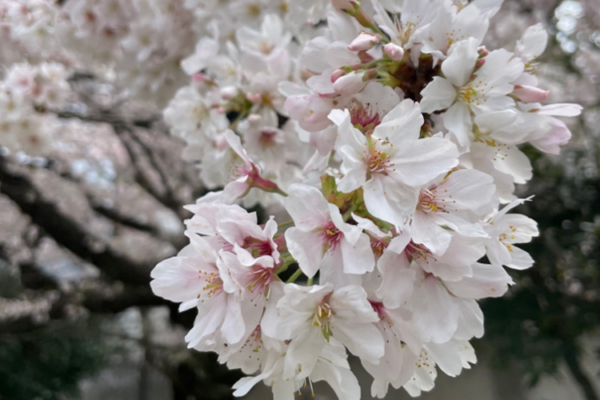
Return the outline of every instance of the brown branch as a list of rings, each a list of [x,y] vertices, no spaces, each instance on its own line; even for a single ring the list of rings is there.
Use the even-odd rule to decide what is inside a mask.
[[[141,265],[115,250],[104,240],[88,232],[85,225],[78,223],[76,219],[52,201],[45,198],[41,191],[24,171],[6,158],[0,157],[0,191],[16,203],[23,212],[31,217],[33,222],[41,228],[58,243],[79,257],[94,264],[103,272],[112,278],[131,284],[148,284],[151,265]]]

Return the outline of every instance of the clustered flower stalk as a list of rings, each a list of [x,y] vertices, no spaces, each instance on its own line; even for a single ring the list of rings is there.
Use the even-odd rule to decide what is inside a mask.
[[[210,60],[201,42],[192,58],[198,67],[189,71],[210,75],[213,85],[182,88],[164,113],[175,133],[205,145],[197,154],[203,176],[212,177],[228,162],[237,173],[208,183],[223,190],[210,193],[188,208],[194,215],[186,224],[191,243],[179,255],[159,264],[152,273],[155,294],[200,310],[195,326],[185,339],[197,350],[218,352],[220,361],[251,375],[234,384],[234,395],[242,396],[261,380],[272,387],[276,399],[287,399],[309,382],[327,380],[340,399],[360,399],[360,389],[347,361],[347,352],[356,355],[373,378],[371,395],[384,398],[390,386],[405,389],[412,397],[433,388],[438,368],[453,377],[477,361],[469,340],[483,336],[483,317],[477,300],[502,296],[513,282],[504,268],[525,269],[534,265],[530,256],[517,246],[539,235],[535,221],[509,211],[525,201],[512,195],[515,187],[531,178],[531,163],[518,147],[525,142],[554,155],[571,137],[566,125],[555,117],[579,115],[581,107],[571,104],[541,105],[549,93],[539,88],[533,65],[546,46],[547,35],[539,24],[526,30],[513,53],[504,49],[488,50],[481,43],[490,19],[498,10],[502,1],[465,4],[442,0],[405,0],[400,14],[375,1],[368,12],[358,0],[334,0],[326,18],[330,30],[307,39],[292,27],[285,32],[279,16],[266,13],[259,31],[245,26],[237,30],[238,52],[253,57],[251,73],[244,62],[232,58],[238,79],[230,81],[218,74],[222,64]],[[278,226],[273,217],[265,224],[239,206],[258,203],[268,207],[282,204],[292,220]],[[191,97],[206,107],[191,131],[184,128]],[[236,102],[244,107],[230,126],[224,113],[210,110],[234,110]],[[205,284],[203,272],[210,269],[220,276],[219,286]],[[216,57],[222,57],[223,39],[216,37],[210,42]],[[263,72],[282,72],[271,86],[265,85]],[[299,57],[289,50],[292,36],[303,46]],[[211,295],[210,303],[199,301],[207,289]]]

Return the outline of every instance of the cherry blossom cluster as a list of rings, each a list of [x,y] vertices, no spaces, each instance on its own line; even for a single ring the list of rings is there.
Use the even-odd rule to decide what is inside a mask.
[[[180,87],[189,82],[179,63],[192,52],[199,33],[193,30],[194,18],[181,0],[69,0],[61,2],[50,0],[0,0],[0,63],[5,68],[0,74],[6,104],[14,108],[3,110],[0,119],[4,122],[0,131],[0,144],[12,151],[40,155],[48,152],[53,142],[53,133],[62,122],[48,113],[25,112],[25,110],[41,108],[34,97],[20,95],[33,87],[23,88],[34,78],[25,76],[38,74],[36,88],[46,87],[47,78],[40,76],[49,71],[56,75],[60,69],[62,83],[51,90],[58,98],[68,96],[72,90],[65,80],[73,73],[79,71],[91,72],[103,80],[112,82],[123,90],[126,96],[140,99],[154,106],[163,107]],[[55,89],[61,89],[63,93],[56,93]]]
[[[204,35],[182,65],[191,83],[179,90],[163,114],[172,131],[188,144],[182,157],[199,164],[201,179],[212,191],[187,208],[194,216],[185,222],[190,244],[176,256],[160,263],[152,272],[154,293],[181,305],[180,310],[197,309],[196,323],[185,339],[191,348],[219,353],[219,361],[250,375],[234,385],[235,396],[243,396],[259,381],[271,386],[276,400],[290,399],[317,381],[327,381],[340,399],[360,399],[360,388],[346,357],[353,353],[373,378],[371,395],[383,398],[390,388],[404,388],[412,397],[433,388],[438,369],[453,377],[477,361],[469,340],[483,336],[483,317],[478,300],[502,296],[513,282],[504,267],[520,270],[533,266],[533,259],[518,246],[538,235],[536,222],[511,210],[527,200],[514,197],[515,186],[532,178],[532,166],[519,146],[528,143],[546,153],[557,154],[572,134],[558,117],[578,116],[582,107],[572,104],[541,105],[550,94],[538,86],[536,58],[545,50],[548,36],[540,24],[527,29],[512,51],[488,49],[481,43],[502,1],[404,0],[332,0],[331,4],[315,1],[296,11],[297,2],[238,1],[214,2],[195,0],[195,19],[203,21]],[[258,203],[271,209],[281,204],[289,217],[260,224],[256,214],[241,208]]]
[[[574,104],[543,104],[550,94],[537,81],[537,61],[549,39],[541,24],[528,28],[512,50],[486,48],[482,41],[503,0],[218,0],[0,0],[0,60],[6,67],[0,86],[0,144],[20,152],[39,153],[60,122],[51,111],[62,109],[69,95],[68,75],[78,69],[89,70],[124,87],[130,96],[166,105],[164,117],[171,130],[187,144],[182,157],[198,165],[201,179],[210,192],[187,208],[192,214],[184,231],[190,242],[177,256],[161,262],[152,272],[154,293],[180,305],[181,311],[197,309],[196,323],[185,338],[190,348],[218,353],[220,362],[249,374],[234,385],[235,396],[243,396],[260,381],[272,387],[276,400],[286,400],[318,381],[326,381],[341,399],[360,399],[360,386],[349,365],[348,354],[354,355],[373,378],[370,394],[382,398],[392,388],[404,388],[412,397],[433,388],[438,369],[453,377],[477,361],[469,340],[483,336],[483,317],[478,300],[504,295],[512,281],[505,268],[526,269],[534,264],[529,254],[517,246],[538,235],[536,222],[511,210],[529,199],[515,198],[515,186],[532,178],[532,168],[522,144],[556,155],[572,135],[560,117],[576,117],[582,108]],[[257,205],[279,215],[265,222],[244,208]]]
[[[42,155],[48,146],[48,142],[56,130],[60,129],[61,123],[57,117],[47,110],[61,108],[66,104],[69,91],[69,85],[67,81],[67,71],[61,63],[42,63],[36,66],[26,63],[13,65],[6,71],[4,80],[0,82],[0,143],[14,151],[20,151],[32,155]]]

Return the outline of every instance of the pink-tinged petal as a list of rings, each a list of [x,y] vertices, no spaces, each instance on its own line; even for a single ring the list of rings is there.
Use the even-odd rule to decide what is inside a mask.
[[[319,269],[324,253],[324,242],[321,232],[304,231],[298,228],[289,228],[285,233],[288,249],[294,258],[298,263],[304,274],[310,278],[314,276]]]
[[[551,117],[550,130],[541,137],[530,141],[531,144],[540,150],[547,153],[556,155],[560,154],[560,147],[565,145],[570,141],[572,134],[564,122],[563,122]]]
[[[546,91],[536,87],[525,85],[516,85],[512,94],[520,101],[524,103],[537,103],[545,101],[548,97],[550,93],[549,91]]]
[[[474,38],[469,38],[453,45],[450,49],[448,58],[443,62],[441,67],[445,78],[451,82],[456,87],[463,87],[471,77],[476,62],[479,56],[478,51],[478,41]]]
[[[154,294],[174,302],[182,302],[197,299],[198,294],[202,293],[205,282],[199,275],[199,271],[206,270],[203,260],[199,258],[173,257],[159,263],[152,271],[151,276],[153,279],[150,284]],[[214,273],[214,269],[209,269]]]
[[[343,218],[339,209],[336,205],[329,203],[328,205],[332,222],[333,222],[336,228],[344,234],[344,239],[353,245],[357,242],[362,233],[362,229],[355,225],[351,225],[345,222],[344,222]]]
[[[425,184],[442,174],[449,171],[453,168],[458,165],[458,159],[459,155],[458,150],[452,142],[446,139],[435,137],[431,137],[406,143],[392,156],[393,170],[390,174],[393,178],[409,186],[420,186]],[[386,191],[389,190],[386,186]]]
[[[251,187],[248,182],[248,177],[249,176],[245,175],[233,181],[228,183],[225,187],[222,193],[222,197],[225,202],[232,202],[239,198],[243,197],[247,194]]]
[[[431,113],[439,110],[443,110],[451,106],[455,102],[457,95],[457,91],[450,81],[441,77],[436,76],[421,93],[422,97],[420,105],[421,111],[424,113]]]
[[[568,117],[572,117],[580,115],[583,107],[577,104],[563,103],[565,104],[555,104],[542,106],[536,113],[543,115],[557,116]]]
[[[311,186],[300,184],[292,184],[288,190],[288,196],[285,200],[285,208],[291,216],[297,228],[307,231],[322,227],[330,220],[330,216],[328,204],[321,191]]]
[[[509,286],[513,284],[513,280],[500,265],[490,265],[477,263],[472,266],[473,275],[456,282],[445,282],[446,287],[456,296],[463,298],[477,300],[492,297],[500,297],[505,294]]]
[[[470,135],[473,128],[473,121],[468,107],[461,102],[457,102],[443,114],[443,118],[444,126],[454,135],[461,146],[467,146],[470,140]]]

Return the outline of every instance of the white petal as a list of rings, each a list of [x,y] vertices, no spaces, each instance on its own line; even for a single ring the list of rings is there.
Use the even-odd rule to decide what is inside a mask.
[[[354,245],[342,238],[341,247],[343,261],[344,273],[351,274],[362,274],[373,271],[375,265],[375,261],[372,249],[371,249],[369,237],[362,233]]]
[[[500,265],[489,265],[476,263],[472,266],[473,276],[464,278],[457,282],[445,282],[446,287],[456,296],[468,299],[473,299],[477,300],[489,297],[501,297],[508,290],[508,286],[513,283],[512,279]]]
[[[441,67],[444,75],[455,87],[463,87],[471,77],[476,61],[479,56],[477,48],[478,48],[478,41],[474,38],[467,38],[469,39],[456,43],[451,47],[448,58],[443,62]]]
[[[289,228],[285,233],[288,249],[294,258],[298,263],[304,274],[310,278],[314,276],[319,269],[324,253],[324,244],[321,232],[304,231],[298,228]]]
[[[285,200],[285,205],[286,209],[293,219],[296,227],[305,230],[311,230],[325,225],[329,220],[329,211],[328,204],[323,195],[318,189],[307,185],[299,184],[292,184],[288,190],[288,196]]]
[[[422,113],[431,113],[435,111],[445,109],[451,106],[454,102],[457,96],[456,88],[446,79],[436,76],[421,93],[422,99],[420,105]]]
[[[468,107],[461,102],[457,102],[443,114],[443,119],[444,125],[456,138],[461,146],[465,146],[469,143],[470,137],[473,127],[473,121]]]
[[[455,145],[447,139],[432,137],[406,143],[391,157],[395,169],[389,174],[401,182],[410,186],[419,186],[427,183],[443,173],[447,172],[458,164],[458,151]]]
[[[386,115],[378,126],[374,130],[373,136],[383,140],[387,140],[394,145],[398,145],[407,140],[418,140],[421,127],[424,121],[419,104],[409,99],[405,99],[400,103]]]
[[[399,227],[403,226],[410,217],[416,206],[418,199],[418,192],[416,189],[397,183],[390,179],[371,179],[363,185],[365,205],[370,213],[374,216],[378,218],[391,223]]]
[[[534,262],[533,258],[525,251],[515,246],[511,246],[509,250],[511,257],[510,263],[506,264],[507,267],[518,270],[522,270],[527,269],[533,266]]]

